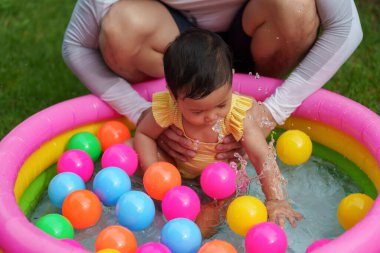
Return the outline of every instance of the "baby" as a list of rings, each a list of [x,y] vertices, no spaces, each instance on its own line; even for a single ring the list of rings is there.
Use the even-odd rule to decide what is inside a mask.
[[[277,223],[283,227],[286,219],[295,227],[296,220],[300,220],[302,216],[291,207],[286,198],[286,194],[283,187],[281,174],[273,156],[273,151],[267,143],[263,129],[255,119],[260,104],[251,98],[232,93],[232,81],[233,73],[232,58],[229,48],[217,34],[202,29],[190,29],[179,35],[168,47],[164,55],[164,68],[168,91],[159,92],[153,95],[152,108],[138,125],[134,140],[134,147],[139,155],[140,165],[144,171],[153,163],[164,159],[175,164],[184,178],[195,179],[200,175],[205,166],[215,161],[215,146],[222,141],[224,136],[231,134],[236,140],[241,142],[245,151],[256,170],[261,182],[263,193],[265,194],[269,220]],[[184,131],[184,135],[195,143],[196,156],[188,161],[174,160],[169,156],[158,149],[156,141],[159,135],[172,124]],[[210,228],[210,207],[221,206],[226,201],[220,201],[219,204],[212,203],[204,205],[196,221],[201,230],[203,237],[207,237],[216,231]]]

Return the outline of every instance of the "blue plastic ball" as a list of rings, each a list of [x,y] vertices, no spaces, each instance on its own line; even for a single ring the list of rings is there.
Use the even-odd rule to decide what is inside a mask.
[[[120,225],[124,226],[133,231],[140,231],[145,229],[149,227],[152,223],[154,219],[155,215],[155,208],[153,200],[145,193],[140,191],[130,191],[123,194],[118,201],[116,205],[116,214],[118,221]]]
[[[62,206],[63,202],[67,195],[76,190],[82,189],[86,188],[85,184],[82,178],[76,174],[71,172],[63,172],[61,173],[56,175],[50,182],[48,188],[48,196],[50,200],[56,207],[61,208],[62,208]]]
[[[130,178],[127,173],[123,170],[117,167],[108,167],[99,171],[96,175],[93,182],[93,191],[99,198],[104,205],[111,206],[116,204],[119,198],[126,192],[131,190],[131,182]]]
[[[184,218],[177,218],[172,220],[171,220],[165,224],[161,231],[160,241],[170,249],[172,253],[196,253],[201,246],[202,238],[201,233],[198,226],[192,221],[188,219]]]

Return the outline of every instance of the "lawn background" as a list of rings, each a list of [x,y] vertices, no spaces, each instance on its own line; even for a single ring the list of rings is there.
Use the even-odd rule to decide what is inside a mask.
[[[11,0],[0,0],[0,140],[14,127],[31,115],[49,106],[68,99],[89,93],[65,65],[61,55],[61,46],[63,35],[76,1],[72,0],[43,0],[33,1]],[[356,2],[361,20],[365,38],[359,47],[328,84],[324,88],[337,92],[366,106],[379,114],[380,110],[380,23],[380,0],[362,0]]]

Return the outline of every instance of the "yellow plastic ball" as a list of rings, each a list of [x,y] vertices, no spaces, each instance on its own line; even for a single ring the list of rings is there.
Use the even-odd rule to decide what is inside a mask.
[[[359,222],[367,213],[372,206],[374,201],[368,195],[360,193],[355,193],[347,196],[341,201],[338,207],[337,214],[338,220],[342,227],[347,230],[349,229]]]
[[[119,253],[121,252],[115,249],[102,249],[102,250],[95,252],[98,253]]]
[[[227,212],[227,223],[231,230],[240,235],[245,236],[250,228],[255,225],[259,223],[267,221],[267,210],[265,205],[258,198],[251,196],[240,196],[232,201],[228,207]]]
[[[280,160],[284,163],[288,165],[299,165],[305,162],[310,158],[312,151],[312,142],[309,136],[303,132],[299,130],[288,130],[281,135],[278,139],[276,144],[276,148],[277,154]]]

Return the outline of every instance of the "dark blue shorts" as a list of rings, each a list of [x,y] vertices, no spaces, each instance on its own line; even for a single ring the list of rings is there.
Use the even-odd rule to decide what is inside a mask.
[[[251,53],[250,49],[251,37],[247,36],[243,30],[242,25],[242,17],[244,9],[246,5],[244,5],[238,12],[234,18],[228,31],[222,33],[218,33],[226,42],[228,44],[233,55],[233,64],[236,72],[243,73],[248,73],[250,72],[255,73],[255,67],[253,59]],[[198,27],[195,23],[189,20],[181,13],[177,10],[165,5],[171,14],[179,29],[181,33],[182,32],[189,28]]]

